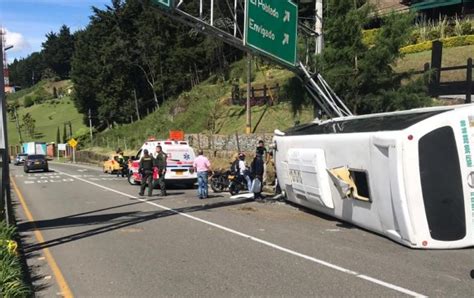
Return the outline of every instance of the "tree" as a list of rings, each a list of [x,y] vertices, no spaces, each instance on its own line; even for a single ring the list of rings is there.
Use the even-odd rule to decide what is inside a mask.
[[[63,130],[63,143],[67,143],[68,140],[67,133],[66,123],[64,123]]]
[[[414,81],[402,86],[402,81],[406,76],[395,73],[392,66],[401,55],[399,49],[406,43],[409,36],[409,31],[413,18],[413,14],[390,14],[382,19],[382,25],[376,36],[375,45],[369,49],[362,41],[362,30],[369,21],[372,14],[372,8],[365,1],[341,0],[330,0],[326,2],[325,13],[328,17],[325,24],[325,48],[323,54],[316,59],[318,68],[334,90],[345,102],[354,113],[359,114],[388,111],[430,105],[430,100],[426,93],[422,80]]]
[[[34,119],[33,118],[30,113],[27,113],[22,116],[22,126],[26,131],[30,137],[30,138],[34,139],[36,135],[35,132],[35,124],[36,120]]]
[[[65,24],[60,28],[59,33],[49,32],[46,36],[46,41],[42,43],[43,49],[43,53],[46,66],[48,67],[63,80],[69,77],[69,73],[71,69],[71,61],[74,51],[74,36],[70,34],[70,29]]]
[[[56,146],[61,143],[60,132],[59,126],[57,127],[56,142]]]

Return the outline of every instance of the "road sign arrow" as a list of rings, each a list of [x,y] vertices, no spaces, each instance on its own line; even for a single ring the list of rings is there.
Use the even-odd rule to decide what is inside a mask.
[[[289,22],[290,20],[290,12],[285,10],[285,15],[283,19],[283,22]]]
[[[289,34],[286,34],[285,32],[284,37],[284,38],[282,42],[283,45],[288,44],[289,44],[289,36],[290,38]]]

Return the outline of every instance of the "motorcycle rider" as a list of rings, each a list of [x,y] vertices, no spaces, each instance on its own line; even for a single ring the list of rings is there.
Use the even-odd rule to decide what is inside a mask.
[[[241,181],[245,180],[247,183],[247,189],[250,190],[251,188],[252,181],[251,180],[249,171],[247,168],[245,161],[245,154],[242,152],[240,152],[238,158],[239,158],[238,165],[238,174],[240,181]]]

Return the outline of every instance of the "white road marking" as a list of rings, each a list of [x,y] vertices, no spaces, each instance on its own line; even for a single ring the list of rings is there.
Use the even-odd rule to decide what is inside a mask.
[[[73,176],[63,172],[57,171],[57,172],[67,176],[72,177],[84,182],[98,187],[124,196],[130,198],[152,205],[164,210],[169,211],[195,221],[197,221],[216,228],[264,245],[289,254],[333,269],[356,277],[370,282],[396,291],[408,295],[416,297],[426,297],[426,295],[421,294],[399,286],[362,274],[328,262],[323,260],[312,257],[261,239],[226,227],[179,211],[162,205],[157,204],[117,190],[92,182],[88,180]]]

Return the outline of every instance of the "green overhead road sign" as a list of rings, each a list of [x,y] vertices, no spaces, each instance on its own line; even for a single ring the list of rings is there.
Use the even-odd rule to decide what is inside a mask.
[[[249,47],[264,53],[270,55],[284,63],[292,66],[296,65],[297,34],[298,6],[290,0],[246,0],[244,44]]]
[[[152,0],[152,3],[155,4],[156,4],[165,8],[170,9],[173,7],[173,0]]]

